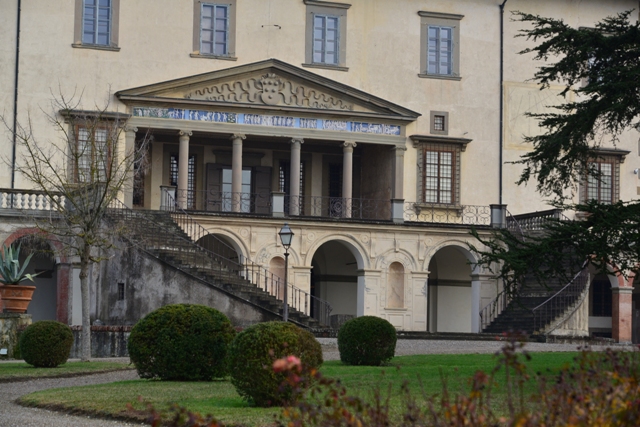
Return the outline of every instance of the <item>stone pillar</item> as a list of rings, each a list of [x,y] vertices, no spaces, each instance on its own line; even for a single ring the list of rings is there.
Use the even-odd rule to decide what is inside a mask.
[[[290,159],[291,157],[290,170],[290,181],[289,214],[292,215],[299,215],[301,202],[300,195],[300,177],[301,159],[300,161],[301,153],[301,146],[304,142],[304,140],[299,138],[293,138],[291,141],[291,152]]]
[[[233,146],[232,151],[232,212],[241,212],[242,175],[242,141],[247,137],[243,134],[234,134],[231,138]]]
[[[57,299],[56,320],[59,322],[66,324],[70,324],[69,307],[71,284],[71,264],[67,263],[61,263],[56,266]]]
[[[189,144],[190,136],[192,136],[192,132],[188,130],[181,130],[179,133],[179,156],[178,173],[177,192],[176,203],[181,209],[185,209],[187,207],[188,193],[188,175],[189,153]]]
[[[124,156],[123,160],[130,156],[131,156],[131,160],[136,161],[133,157],[135,154],[135,139],[138,129],[135,127],[126,126],[124,129],[125,140],[124,149]],[[126,182],[123,189],[124,195],[124,204],[128,207],[133,207],[133,203],[134,170],[132,166],[127,172]]]
[[[481,304],[481,276],[476,274],[471,276],[472,281],[471,282],[471,333],[477,333],[481,332],[480,316]]]
[[[342,144],[343,148],[343,172],[342,195],[344,202],[344,206],[343,217],[347,218],[351,218],[352,197],[353,175],[353,151],[357,144],[353,141],[346,141]]]
[[[272,192],[271,195],[272,200],[271,209],[271,215],[274,217],[284,217],[284,199],[285,193],[277,191],[279,192]]]
[[[622,287],[612,287],[612,338],[619,343],[630,343],[632,340],[632,297],[633,287],[629,286]]]
[[[393,167],[392,168],[393,173],[392,180],[392,199],[404,199],[403,191],[404,185],[403,186],[404,174],[404,155],[407,150],[406,146],[395,146],[392,150],[394,153]]]

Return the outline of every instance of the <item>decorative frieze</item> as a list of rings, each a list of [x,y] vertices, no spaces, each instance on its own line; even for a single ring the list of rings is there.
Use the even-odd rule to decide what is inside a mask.
[[[317,130],[397,136],[401,136],[401,127],[397,125],[357,122],[328,119],[313,119],[288,116],[241,113],[174,108],[140,107],[133,107],[133,117],[139,117],[220,123],[241,124],[255,126],[284,127],[298,129],[312,129]]]

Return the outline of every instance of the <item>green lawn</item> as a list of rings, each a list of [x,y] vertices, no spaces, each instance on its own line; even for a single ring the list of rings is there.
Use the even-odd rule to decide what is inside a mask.
[[[127,369],[133,369],[132,365],[114,362],[96,362],[69,362],[54,368],[36,368],[24,362],[6,362],[0,363],[0,383],[40,378],[67,377]]]
[[[272,424],[275,415],[279,414],[279,409],[251,408],[237,395],[232,385],[226,381],[192,383],[180,382],[165,382],[146,380],[135,380],[116,383],[72,388],[42,391],[30,394],[20,399],[23,404],[65,409],[95,414],[107,414],[111,416],[131,416],[126,409],[127,403],[133,403],[135,408],[144,408],[137,400],[138,396],[160,409],[166,408],[172,403],[177,403],[194,411],[213,414],[220,420],[228,424],[242,424],[257,426]],[[407,380],[414,395],[423,391],[430,395],[439,393],[442,388],[441,372],[446,378],[451,392],[466,391],[468,387],[468,379],[479,369],[490,372],[496,364],[493,355],[421,355],[397,357],[386,367],[357,367],[347,366],[338,361],[325,362],[321,370],[323,375],[340,379],[350,393],[365,396],[370,395],[377,386],[386,391],[392,383],[392,405],[399,411],[401,400],[397,391],[402,383]],[[571,363],[577,353],[533,353],[531,361],[527,365],[530,373],[553,371],[557,372],[563,365]],[[499,388],[495,395],[498,405],[504,401],[505,391]]]

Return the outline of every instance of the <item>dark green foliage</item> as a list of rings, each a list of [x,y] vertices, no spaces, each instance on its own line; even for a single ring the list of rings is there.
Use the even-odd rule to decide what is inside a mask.
[[[217,310],[203,305],[177,304],[162,307],[149,314],[135,325],[131,332],[128,343],[129,355],[141,378],[157,378],[163,380],[188,381],[207,381],[225,376],[228,371],[228,347],[235,335],[235,331],[228,318]]]
[[[292,394],[289,388],[279,389],[286,377],[285,373],[276,373],[272,368],[273,362],[277,359],[292,355],[299,357],[304,365],[314,368],[319,367],[323,362],[321,346],[311,333],[298,327],[291,323],[281,322],[268,322],[253,325],[237,335],[230,348],[230,365],[231,381],[240,395],[246,400],[258,406],[274,406],[281,405],[287,402]]]
[[[338,345],[341,362],[351,365],[363,365],[378,366],[388,361],[394,357],[397,338],[395,329],[387,320],[374,316],[364,316],[351,319],[344,323],[340,329],[338,335]]]
[[[529,115],[538,119],[543,132],[538,135],[525,137],[525,141],[533,145],[533,150],[524,154],[518,162],[525,166],[517,184],[536,178],[538,193],[553,198],[552,203],[557,209],[582,213],[577,221],[548,220],[534,233],[529,233],[524,240],[508,230],[499,230],[491,239],[479,239],[485,248],[470,248],[480,255],[480,262],[504,279],[509,292],[515,293],[519,279],[526,274],[535,276],[538,282],[544,284],[555,278],[568,282],[574,273],[569,267],[579,268],[586,260],[604,274],[637,272],[640,256],[640,200],[607,204],[590,201],[577,205],[567,200],[588,175],[600,178],[590,165],[599,159],[598,148],[614,148],[620,133],[640,127],[640,22],[630,23],[631,11],[598,22],[594,28],[574,28],[560,20],[517,12],[514,17],[529,26],[518,35],[539,44],[520,52],[524,54],[533,53],[540,66],[533,79],[544,89],[551,84],[564,85],[562,103],[549,113]]]
[[[20,353],[25,362],[36,367],[55,367],[65,363],[68,359],[73,342],[73,334],[69,326],[56,321],[38,321],[29,326],[21,333],[19,343]]]
[[[598,147],[603,140],[608,144],[615,143],[617,136],[625,130],[638,125],[640,114],[639,92],[640,86],[640,24],[629,22],[630,12],[626,12],[597,23],[595,28],[574,28],[559,20],[521,13],[516,13],[516,18],[523,22],[532,24],[532,28],[521,31],[521,36],[540,44],[522,52],[535,54],[534,59],[542,61],[534,79],[544,88],[554,83],[566,86],[561,95],[569,99],[572,94],[577,101],[568,101],[556,107],[556,112],[530,115],[539,119],[541,127],[547,132],[536,136],[529,136],[524,139],[535,147],[532,152],[525,154],[519,162],[526,165],[519,182],[524,184],[535,174],[539,191],[544,195],[554,195],[563,201],[563,191],[582,179],[590,161],[596,158],[593,149]],[[603,133],[611,138],[600,138]]]

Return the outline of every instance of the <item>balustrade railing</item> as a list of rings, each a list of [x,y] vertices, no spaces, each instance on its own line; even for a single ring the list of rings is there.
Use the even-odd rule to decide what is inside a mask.
[[[318,196],[285,196],[285,213],[291,216],[306,216],[328,218],[386,221],[391,221],[391,200],[386,200],[354,198],[330,197]]]
[[[466,205],[456,206],[449,206],[440,204],[405,202],[404,207],[404,217],[406,221],[472,225],[491,225],[491,210],[489,206]]]
[[[221,257],[229,270],[282,301],[284,291],[284,281],[265,268],[240,254],[228,244],[208,231],[193,219],[187,212],[180,208],[170,194],[165,194],[164,209],[168,211],[174,221],[191,239],[196,244],[209,254],[212,258]],[[332,309],[329,303],[288,283],[287,285],[289,306],[317,320],[323,325],[328,325],[330,313]]]
[[[510,230],[520,229],[521,232],[528,231],[541,231],[545,229],[545,224],[550,220],[554,220],[567,219],[562,213],[561,209],[553,209],[549,210],[517,215],[510,215],[507,219],[507,228]]]
[[[40,191],[33,190],[0,189],[0,209],[34,210],[37,211],[56,211],[64,208],[65,196],[59,195],[49,196]]]

